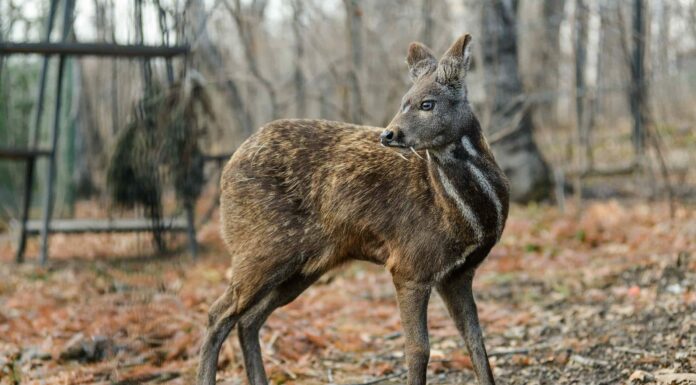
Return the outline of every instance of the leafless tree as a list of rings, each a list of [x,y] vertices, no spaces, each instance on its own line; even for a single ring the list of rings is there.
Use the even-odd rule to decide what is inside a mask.
[[[293,76],[295,91],[296,117],[305,117],[307,108],[306,93],[306,79],[303,70],[303,64],[305,47],[302,32],[302,20],[304,11],[303,6],[303,2],[299,0],[293,0],[292,4],[293,12],[293,17],[292,26],[293,32],[295,53],[294,62],[294,76]]]
[[[533,123],[531,117],[531,105],[527,102],[519,73],[517,51],[517,20],[518,0],[493,0],[482,5],[482,43],[484,68],[488,93],[491,97],[492,113],[490,128],[490,133],[497,157],[511,184],[511,196],[514,200],[523,201],[535,200],[548,195],[550,186],[549,169],[534,140],[533,133]]]
[[[280,117],[280,109],[276,91],[273,82],[263,74],[261,72],[258,57],[258,31],[259,27],[262,22],[264,13],[268,3],[268,0],[253,0],[249,5],[243,5],[241,0],[234,0],[234,6],[227,0],[222,0],[225,7],[234,21],[242,44],[243,51],[249,72],[253,75],[266,91],[270,100],[271,118],[276,119]]]
[[[632,86],[629,93],[631,112],[633,119],[633,139],[634,149],[638,157],[641,157],[644,151],[646,132],[645,126],[646,118],[646,96],[647,90],[645,72],[645,48],[646,40],[644,10],[644,4],[643,0],[633,0],[632,39],[632,55],[630,63]]]
[[[429,47],[432,47],[433,41],[433,32],[434,26],[433,9],[437,3],[429,0],[421,0],[421,12],[422,24],[423,24],[420,38],[422,43]]]
[[[135,5],[134,9],[135,13],[134,18],[135,23],[136,39],[137,43],[144,46],[143,7],[143,0],[135,0]],[[141,58],[141,65],[143,84],[144,95],[149,95],[153,92],[152,85],[152,66],[149,58]]]
[[[119,73],[118,68],[118,61],[112,60],[110,64],[111,68],[111,85],[110,83],[111,99],[112,135],[115,135],[120,126],[119,115],[118,84]],[[111,18],[109,29],[110,27],[110,40],[112,43],[116,43],[115,10],[114,0],[109,0],[109,9]]]
[[[553,92],[557,90],[559,86],[559,68],[560,58],[559,31],[562,20],[563,20],[565,0],[544,0],[542,6],[541,19],[542,17],[543,28],[538,45],[538,65],[535,69],[538,76],[534,79],[538,87],[544,94],[537,107],[538,108],[537,115],[542,117],[541,122],[550,126],[554,126],[558,123],[556,98]]]
[[[362,67],[363,56],[362,37],[362,19],[363,15],[360,5],[360,0],[344,0],[346,15],[347,34],[348,38],[348,44],[350,51],[350,68],[348,74],[351,98],[349,110],[351,123],[361,123],[363,119],[362,93],[360,85],[359,74]]]
[[[592,112],[587,108],[588,94],[586,79],[585,69],[587,62],[588,29],[589,17],[589,7],[585,0],[575,0],[575,32],[574,41],[575,63],[575,85],[576,125],[579,148],[577,149],[578,167],[583,170],[589,168],[591,162],[590,133],[589,114]]]
[[[195,0],[188,0],[186,4],[186,13],[188,16],[185,34],[190,42],[194,45],[195,49],[191,59],[191,66],[203,74],[216,79],[220,76],[221,70],[225,68],[225,63],[216,43],[211,40],[207,30],[207,24],[208,16],[203,6],[202,2]],[[255,129],[254,125],[248,110],[247,110],[239,88],[235,80],[231,78],[226,78],[220,85],[226,93],[229,104],[234,113],[233,114],[240,131],[248,135]]]

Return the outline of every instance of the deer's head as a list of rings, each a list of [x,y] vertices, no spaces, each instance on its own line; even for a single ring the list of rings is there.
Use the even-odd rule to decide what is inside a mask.
[[[468,129],[472,129],[475,118],[468,102],[465,80],[470,61],[470,49],[471,35],[465,34],[456,40],[438,62],[428,47],[414,41],[409,47],[407,61],[413,85],[403,97],[398,112],[381,135],[381,143],[386,146],[419,149],[438,149],[460,139]]]

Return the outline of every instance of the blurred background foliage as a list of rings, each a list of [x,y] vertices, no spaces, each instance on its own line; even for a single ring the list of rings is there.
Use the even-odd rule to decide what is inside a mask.
[[[696,144],[696,0],[589,0],[401,0],[389,1],[367,0],[185,0],[77,0],[69,41],[159,45],[189,44],[193,52],[184,59],[127,60],[84,57],[68,60],[63,95],[62,131],[58,148],[57,217],[75,216],[75,204],[87,200],[112,205],[105,175],[120,133],[133,123],[137,105],[147,98],[147,88],[165,89],[193,74],[201,76],[216,129],[192,139],[203,154],[228,154],[259,126],[272,119],[291,117],[323,118],[380,126],[387,125],[409,85],[404,59],[408,43],[419,39],[441,54],[455,37],[465,32],[473,33],[475,45],[473,69],[468,79],[470,99],[521,202],[551,198],[561,204],[567,193],[590,198],[623,197],[694,199],[693,167]],[[30,131],[38,129],[39,147],[46,147],[55,99],[56,58],[51,58],[42,127],[32,127],[41,61],[39,56],[0,56],[0,146],[26,148]],[[0,0],[0,41],[39,41],[45,28],[49,0]],[[20,162],[0,161],[0,217],[4,222],[17,217],[20,209],[23,169]],[[35,189],[43,190],[45,163],[38,161]],[[59,40],[59,18],[51,40]],[[638,59],[644,71],[636,76],[634,69]]]

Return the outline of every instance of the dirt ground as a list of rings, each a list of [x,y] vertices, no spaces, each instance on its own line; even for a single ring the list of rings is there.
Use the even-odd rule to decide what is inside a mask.
[[[480,269],[475,282],[476,296],[497,383],[505,384],[696,384],[696,206],[678,206],[672,219],[665,203],[595,202],[562,213],[550,206],[514,207],[502,241]],[[191,384],[194,376],[197,350],[206,320],[207,307],[224,290],[227,259],[214,221],[199,232],[203,255],[195,262],[183,250],[164,256],[153,256],[146,236],[112,235],[52,236],[52,260],[45,269],[32,262],[19,266],[12,263],[12,245],[5,236],[0,243],[0,384]],[[275,312],[262,330],[262,347],[269,377],[274,384],[405,384],[402,333],[390,278],[381,267],[354,263],[314,286],[293,303]],[[431,359],[428,384],[476,384],[469,359],[439,296],[433,295],[429,310]],[[241,355],[236,338],[230,338],[221,355],[219,377],[221,384],[244,384]],[[29,253],[36,255],[36,244],[32,242]]]

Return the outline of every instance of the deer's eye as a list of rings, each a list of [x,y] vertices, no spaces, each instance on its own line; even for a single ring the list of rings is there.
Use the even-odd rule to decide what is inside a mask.
[[[426,100],[426,101],[421,102],[420,107],[421,110],[425,111],[429,111],[433,109],[435,104],[435,102],[430,100]]]

